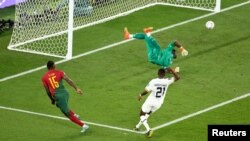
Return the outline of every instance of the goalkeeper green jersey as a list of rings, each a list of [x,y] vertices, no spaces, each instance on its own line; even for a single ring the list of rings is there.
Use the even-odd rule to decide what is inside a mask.
[[[172,64],[173,60],[173,54],[172,52],[174,48],[174,42],[169,43],[167,47],[165,49],[161,49],[161,48],[156,41],[152,36],[147,36],[146,34],[142,33],[138,33],[133,35],[133,38],[138,39],[144,39],[146,42],[147,51],[148,61],[152,63],[160,66],[166,68],[170,66]]]

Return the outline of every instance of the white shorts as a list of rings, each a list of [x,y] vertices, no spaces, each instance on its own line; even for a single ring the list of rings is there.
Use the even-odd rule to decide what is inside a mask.
[[[162,103],[161,102],[148,99],[147,99],[142,106],[142,110],[144,113],[148,113],[152,112],[152,113],[159,109],[161,107]]]

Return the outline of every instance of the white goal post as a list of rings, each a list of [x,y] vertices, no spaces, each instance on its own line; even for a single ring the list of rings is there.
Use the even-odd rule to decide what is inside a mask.
[[[126,15],[145,8],[157,5],[166,5],[212,11],[215,12],[220,12],[221,0],[16,0],[16,4],[15,23],[10,43],[7,49],[13,50],[32,53],[64,58],[68,59],[72,58],[73,31],[93,25],[111,20],[118,17]]]

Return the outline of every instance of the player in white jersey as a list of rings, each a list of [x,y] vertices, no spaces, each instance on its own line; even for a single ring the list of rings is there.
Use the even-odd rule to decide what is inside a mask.
[[[138,98],[139,102],[145,94],[151,93],[150,94],[144,103],[141,108],[140,115],[140,120],[138,124],[136,125],[135,130],[139,130],[140,126],[143,124],[145,127],[147,131],[147,136],[150,137],[152,136],[153,132],[153,130],[151,130],[147,122],[147,120],[150,114],[154,112],[160,108],[164,101],[169,84],[170,85],[174,82],[180,79],[179,75],[174,71],[170,68],[169,69],[168,67],[167,72],[172,73],[174,77],[168,78],[164,78],[166,73],[166,70],[164,69],[159,69],[158,72],[158,78],[152,79],[145,88],[143,92],[139,94]]]

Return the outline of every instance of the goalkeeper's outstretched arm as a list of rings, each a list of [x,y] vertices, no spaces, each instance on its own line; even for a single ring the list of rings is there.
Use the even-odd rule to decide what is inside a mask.
[[[177,48],[181,48],[183,46],[176,40],[175,39],[174,44]]]
[[[188,51],[176,40],[175,39],[174,44],[177,48],[179,48],[180,51],[182,56],[187,56],[188,55]]]

